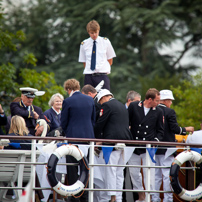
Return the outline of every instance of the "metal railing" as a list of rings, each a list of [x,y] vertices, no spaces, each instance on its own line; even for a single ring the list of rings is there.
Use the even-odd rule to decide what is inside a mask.
[[[107,144],[124,143],[133,147],[135,147],[135,145],[146,145],[146,148],[150,148],[153,146],[164,146],[183,147],[179,149],[190,147],[202,148],[202,144],[192,144],[173,142],[166,142],[146,141],[142,141],[120,140],[98,139],[93,139],[75,138],[53,137],[43,137],[33,136],[35,137],[27,136],[17,136],[1,135],[0,139],[21,139],[32,140],[32,144],[31,165],[31,172],[32,174],[36,172],[36,165],[43,165],[47,164],[47,162],[41,163],[37,163],[36,160],[36,146],[37,140],[59,141],[78,142],[89,142],[90,147],[89,152],[89,163],[90,171],[89,188],[86,188],[86,191],[89,191],[89,202],[93,202],[93,192],[96,191],[110,191],[141,192],[145,192],[146,194],[146,202],[150,202],[150,193],[156,193],[154,192],[163,193],[168,193],[168,192],[157,190],[150,190],[150,169],[153,168],[169,168],[165,166],[164,167],[160,166],[151,166],[151,161],[148,152],[146,154],[146,164],[145,166],[141,165],[137,166],[131,165],[112,165],[94,164],[94,150],[96,142],[101,142]],[[142,190],[120,189],[122,190],[96,189],[94,187],[94,167],[97,166],[109,166],[132,167],[138,167],[147,168],[146,184],[147,190]],[[35,175],[33,175],[34,179],[33,182],[33,186],[32,201],[35,201],[35,190],[48,190],[51,188],[47,187],[35,187]],[[27,162],[15,162],[15,164],[30,164]],[[11,189],[24,189],[24,187],[12,187]],[[9,189],[8,187],[0,187],[0,189]],[[57,164],[60,165],[72,165],[67,163],[63,164]],[[0,162],[0,163],[4,163],[9,164],[9,162]],[[185,168],[188,169],[194,169],[192,168]],[[183,169],[185,169],[184,166]]]

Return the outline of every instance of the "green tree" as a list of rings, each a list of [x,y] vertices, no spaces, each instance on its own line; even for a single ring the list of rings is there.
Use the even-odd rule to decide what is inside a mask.
[[[44,90],[46,93],[44,96],[38,97],[34,100],[34,104],[41,107],[44,110],[48,109],[48,102],[53,93],[59,92],[64,95],[65,93],[62,87],[57,85],[54,77],[54,73],[49,74],[43,71],[39,73],[34,69],[30,69],[27,67],[35,67],[37,60],[33,53],[26,51],[20,54],[15,54],[21,51],[21,43],[27,40],[23,31],[17,31],[13,32],[5,30],[2,25],[5,19],[0,11],[0,51],[2,55],[1,59],[0,68],[0,102],[8,114],[10,104],[14,98],[20,95],[19,87],[25,86],[29,86],[40,90]],[[17,69],[16,66],[18,63],[12,64],[12,61],[18,61],[25,68],[18,67]],[[14,59],[11,61],[10,54]],[[1,4],[0,7],[1,10]]]
[[[202,102],[201,104],[202,96],[202,81],[201,74],[201,70],[197,75],[193,77],[193,81],[192,82],[190,81],[184,80],[183,84],[178,86],[179,87],[172,87],[173,92],[175,99],[173,102],[172,108],[174,109],[177,115],[177,118],[179,125],[184,126],[194,126],[195,130],[199,130],[200,128],[200,124],[202,120],[201,116],[202,112]]]
[[[65,92],[62,86],[58,86],[56,83],[54,76],[55,76],[54,73],[49,73],[49,74],[43,71],[39,73],[35,70],[27,69],[22,69],[20,75],[22,77],[23,81],[22,86],[30,86],[39,90],[44,91],[45,91],[45,95],[41,96],[35,97],[34,102],[35,105],[41,107],[43,110],[44,111],[51,107],[48,106],[48,102],[51,96],[56,93],[60,93],[64,95],[65,95]]]
[[[166,88],[170,86],[177,77],[180,82],[183,78],[190,79],[189,75],[189,71],[198,68],[192,64],[186,65],[182,65],[181,60],[191,49],[193,52],[192,56],[201,57],[201,47],[200,43],[202,30],[201,21],[202,14],[201,10],[202,4],[201,0],[192,1],[174,0],[146,0],[142,1],[136,0],[120,0],[116,1],[100,0],[95,1],[89,0],[83,1],[79,0],[71,1],[62,0],[58,1],[46,0],[36,0],[16,7],[12,6],[12,1],[9,1],[12,9],[9,8],[8,19],[5,23],[6,27],[13,31],[22,29],[27,34],[27,39],[18,53],[20,55],[25,52],[31,50],[36,56],[38,61],[36,69],[39,71],[55,72],[56,81],[61,84],[68,78],[73,77],[77,79],[83,84],[83,66],[76,61],[78,61],[79,45],[88,35],[85,29],[86,25],[90,20],[95,19],[100,23],[101,29],[100,35],[108,37],[111,41],[116,52],[117,56],[112,67],[112,74],[110,75],[112,91],[116,97],[125,98],[125,89],[133,89],[142,93],[145,92],[144,86],[148,86],[156,81],[162,78],[163,84],[167,83]],[[178,40],[182,41],[184,45],[181,50],[174,54],[161,54],[160,49],[177,41]],[[10,57],[17,66],[22,66],[19,61],[10,55]],[[166,80],[171,82],[164,82]]]

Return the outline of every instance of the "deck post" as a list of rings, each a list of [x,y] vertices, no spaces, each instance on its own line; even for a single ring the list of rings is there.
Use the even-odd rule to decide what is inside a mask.
[[[89,163],[90,165],[94,165],[94,142],[90,142],[90,146],[89,157]],[[92,189],[93,189],[94,185],[94,166],[91,166],[90,169],[89,173],[90,175],[89,184],[89,188]],[[93,202],[93,193],[94,195],[93,191],[89,191],[89,202]]]
[[[30,180],[32,177],[31,183],[34,183],[31,185],[33,185],[32,200],[33,201],[35,201],[35,191],[34,187],[35,189],[36,174],[36,165],[32,163],[36,163],[36,140],[33,139],[32,141],[32,145],[31,149],[32,147],[31,161],[32,165],[31,163],[31,175]]]
[[[151,175],[151,168],[149,166],[151,166],[151,162],[148,151],[147,150],[147,149],[146,150],[146,166],[148,166],[148,169],[147,167],[146,170],[146,184],[145,186],[147,187],[145,187],[148,192],[146,192],[146,202],[150,202],[151,201],[150,196],[151,195],[149,191],[150,191],[150,187]],[[146,148],[149,148],[151,148],[151,144],[146,144]]]

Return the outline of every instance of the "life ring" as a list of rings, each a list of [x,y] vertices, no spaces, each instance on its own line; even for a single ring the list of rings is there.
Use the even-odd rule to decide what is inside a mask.
[[[198,164],[200,164],[200,168],[201,174],[202,176],[202,169],[201,165],[202,161],[202,156],[197,152],[189,150],[182,152],[178,155],[175,158],[175,159],[172,164],[170,170],[170,179],[172,188],[175,193],[181,198],[187,201],[190,201],[198,199],[202,197],[202,177],[199,186],[195,189],[191,191],[189,190],[184,189],[180,184],[178,176],[179,170],[181,165],[185,162],[189,160],[196,162]]]
[[[51,155],[48,161],[47,168],[47,174],[48,180],[52,188],[58,193],[63,196],[69,196],[74,195],[82,191],[87,183],[89,176],[88,162],[82,151],[74,145],[63,145],[55,150]],[[78,162],[80,167],[80,175],[78,179],[73,185],[67,186],[61,183],[56,177],[56,166],[58,162],[59,159],[65,155],[70,155],[74,157]]]

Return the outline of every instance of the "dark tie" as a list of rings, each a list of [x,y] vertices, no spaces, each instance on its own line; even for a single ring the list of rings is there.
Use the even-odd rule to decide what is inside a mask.
[[[91,70],[95,70],[96,58],[96,41],[94,41],[93,44],[92,54],[91,59]]]

